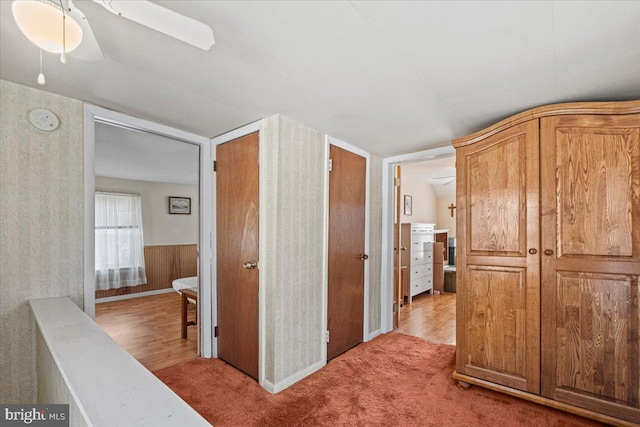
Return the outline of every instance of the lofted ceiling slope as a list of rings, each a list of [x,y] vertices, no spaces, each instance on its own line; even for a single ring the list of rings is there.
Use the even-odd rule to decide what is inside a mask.
[[[515,2],[399,1],[157,1],[161,5],[211,25],[217,41],[210,51],[203,51],[112,14],[91,1],[76,0],[76,5],[85,13],[106,58],[100,62],[84,62],[69,56],[68,65],[62,65],[54,54],[45,54],[44,63],[47,90],[209,137],[213,137],[277,112],[376,154],[386,156],[448,145],[451,139],[466,135],[522,110],[549,103],[590,100],[624,100],[640,98],[640,1],[519,1]],[[0,78],[37,88],[38,49],[23,36],[12,18],[10,1],[0,1]]]

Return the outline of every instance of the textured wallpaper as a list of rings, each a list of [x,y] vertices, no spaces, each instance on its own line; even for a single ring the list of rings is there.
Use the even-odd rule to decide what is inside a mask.
[[[29,299],[63,296],[68,295],[77,305],[82,306],[83,294],[83,109],[82,102],[0,80],[0,355],[0,403],[26,403],[35,401],[35,330],[28,303]],[[28,119],[29,112],[36,108],[46,108],[54,112],[60,120],[60,129],[46,134],[32,127]]]
[[[284,116],[277,116],[267,119],[265,132],[267,165],[260,165],[266,168],[265,190],[267,194],[266,220],[267,224],[267,261],[261,264],[267,269],[264,287],[267,293],[266,322],[266,379],[273,384],[277,384],[314,364],[322,361],[321,350],[325,344],[322,339],[324,329],[322,308],[324,232],[322,225],[324,220],[325,156],[324,135]]]
[[[325,324],[322,310],[324,266],[322,262],[324,255],[324,194],[326,175],[326,146],[323,134],[281,115],[266,118],[263,133],[266,164],[261,165],[265,170],[265,202],[266,228],[265,233],[266,259],[260,260],[264,270],[265,308],[265,379],[275,385],[282,382],[317,363],[323,363],[322,350],[326,345],[324,338]],[[369,333],[380,330],[380,290],[382,207],[382,159],[371,155],[370,178],[370,253],[369,264],[370,282],[369,305]]]
[[[379,330],[381,326],[381,265],[382,261],[381,257],[382,243],[382,159],[371,154],[370,159],[370,205],[369,266],[369,329],[368,333],[370,334]]]

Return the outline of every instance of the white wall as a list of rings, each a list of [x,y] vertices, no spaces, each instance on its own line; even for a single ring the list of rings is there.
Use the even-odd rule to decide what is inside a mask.
[[[29,299],[68,296],[82,308],[84,292],[84,215],[83,102],[8,82],[3,80],[0,85],[0,239],[2,248],[0,252],[0,403],[34,403],[36,399],[35,384],[35,329],[28,303]],[[29,111],[38,108],[46,108],[54,112],[60,119],[60,129],[47,133],[36,130],[28,120]]]
[[[451,237],[456,237],[456,214],[458,210],[454,209],[453,217],[451,217],[451,212],[448,208],[451,204],[456,205],[456,198],[454,194],[453,196],[445,197],[437,199],[437,224],[436,228],[441,229],[449,229],[448,236]]]
[[[144,241],[145,246],[192,244],[197,244],[199,235],[199,199],[198,186],[193,186],[132,180],[104,177],[96,177],[96,190],[103,191],[124,192],[141,194],[143,223]],[[191,197],[191,215],[173,215],[168,213],[168,196],[181,197]]]
[[[402,194],[401,201],[402,205],[401,210],[401,223],[437,223],[438,214],[437,213],[437,198],[433,186],[423,181],[410,176],[403,175],[401,179],[401,190]],[[404,195],[411,195],[413,204],[412,215],[404,215]],[[436,228],[444,228],[437,224]]]

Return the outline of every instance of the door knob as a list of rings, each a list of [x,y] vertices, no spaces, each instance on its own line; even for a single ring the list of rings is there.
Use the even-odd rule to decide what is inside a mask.
[[[406,247],[401,247],[401,249],[400,247],[401,251],[406,251]]]
[[[528,250],[529,254],[534,255],[537,253],[537,249],[533,248],[531,248]]]
[[[253,260],[244,263],[243,266],[246,269],[255,269],[257,266],[257,262]]]
[[[368,260],[368,258],[369,258],[367,254],[360,253],[362,254],[359,255],[359,259],[362,261]]]
[[[544,252],[545,255],[549,256],[553,254],[553,250],[550,249],[546,249]]]

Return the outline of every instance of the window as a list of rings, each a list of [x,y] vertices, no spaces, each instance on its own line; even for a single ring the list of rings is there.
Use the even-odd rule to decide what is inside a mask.
[[[141,203],[141,197],[138,195],[97,192],[95,196],[95,252],[96,290],[105,290],[138,285],[146,283]]]

